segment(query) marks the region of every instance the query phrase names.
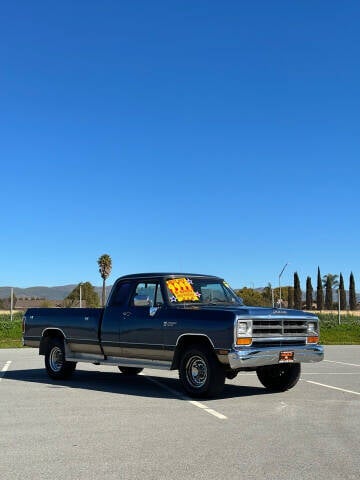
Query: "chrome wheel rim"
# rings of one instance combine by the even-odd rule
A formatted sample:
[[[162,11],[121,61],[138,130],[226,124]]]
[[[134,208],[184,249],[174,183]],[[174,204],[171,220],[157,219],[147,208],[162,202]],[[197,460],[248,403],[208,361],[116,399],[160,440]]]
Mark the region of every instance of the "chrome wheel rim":
[[[207,380],[208,376],[208,367],[206,361],[202,357],[198,356],[193,356],[189,358],[189,359],[186,365],[186,376],[187,380],[191,385],[192,387],[196,388],[200,388],[204,386]]]
[[[60,371],[64,363],[63,355],[62,350],[58,347],[54,347],[51,351],[49,357],[49,363],[52,371],[56,372]]]

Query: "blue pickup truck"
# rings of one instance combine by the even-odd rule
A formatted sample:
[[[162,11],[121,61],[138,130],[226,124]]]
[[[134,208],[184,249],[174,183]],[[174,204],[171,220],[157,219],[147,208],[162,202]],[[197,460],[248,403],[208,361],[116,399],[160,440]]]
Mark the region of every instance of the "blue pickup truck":
[[[23,345],[39,348],[39,354],[45,356],[45,365],[48,375],[55,380],[69,377],[75,369],[77,362],[89,362],[94,364],[115,365],[125,375],[137,375],[144,368],[157,368],[179,371],[179,379],[186,392],[193,397],[208,397],[218,395],[222,390],[226,379],[232,379],[241,371],[255,371],[261,383],[267,388],[274,391],[282,391],[292,388],[300,378],[300,362],[317,362],[323,359],[323,347],[319,345],[319,321],[315,315],[295,310],[264,308],[245,306],[226,282],[219,277],[197,274],[148,273],[123,276],[115,282],[105,308],[52,309],[48,308],[30,309],[26,311],[23,322]]]

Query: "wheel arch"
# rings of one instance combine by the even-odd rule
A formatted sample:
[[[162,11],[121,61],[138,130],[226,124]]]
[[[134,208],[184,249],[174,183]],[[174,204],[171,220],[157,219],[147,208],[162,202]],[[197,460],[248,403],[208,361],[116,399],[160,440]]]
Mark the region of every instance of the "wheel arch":
[[[48,349],[50,341],[54,338],[57,338],[63,341],[65,341],[66,338],[64,333],[61,329],[57,328],[55,328],[49,327],[51,328],[47,328],[42,332],[42,336],[40,341],[39,352],[40,355],[45,355]]]
[[[200,345],[204,346],[208,348],[215,353],[214,344],[208,336],[204,334],[196,334],[190,333],[192,334],[183,334],[178,337],[174,354],[173,361],[171,366],[171,370],[178,369],[179,367],[181,355],[182,352],[191,345]]]

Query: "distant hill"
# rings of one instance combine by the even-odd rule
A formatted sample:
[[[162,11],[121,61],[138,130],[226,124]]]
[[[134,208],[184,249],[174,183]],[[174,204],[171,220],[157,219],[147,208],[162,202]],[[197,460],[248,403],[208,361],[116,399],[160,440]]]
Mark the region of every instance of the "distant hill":
[[[56,286],[52,287],[38,286],[26,288],[22,288],[14,287],[14,293],[17,298],[38,298],[50,300],[62,300],[78,285],[74,284],[72,285]],[[9,298],[11,289],[11,287],[8,287],[0,287],[0,299]],[[96,291],[101,297],[102,287],[94,287]],[[106,286],[106,295],[109,295],[112,285]]]

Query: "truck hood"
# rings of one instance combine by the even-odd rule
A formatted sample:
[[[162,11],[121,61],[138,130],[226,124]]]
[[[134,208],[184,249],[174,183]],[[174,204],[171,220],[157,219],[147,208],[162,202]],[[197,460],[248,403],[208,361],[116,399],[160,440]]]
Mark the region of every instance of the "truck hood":
[[[311,318],[318,318],[315,314],[299,310],[291,309],[281,309],[265,307],[245,306],[224,305],[218,304],[220,305],[187,305],[186,308],[207,311],[229,311],[233,312],[237,315],[245,316],[258,317],[297,317],[302,318],[306,317]]]

